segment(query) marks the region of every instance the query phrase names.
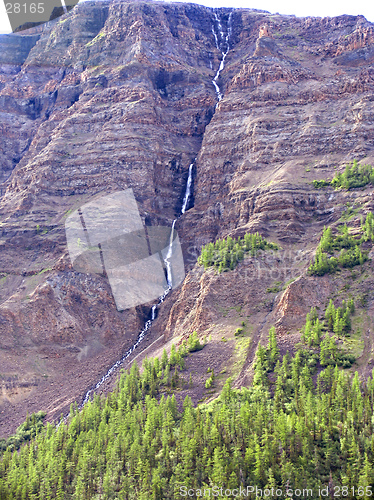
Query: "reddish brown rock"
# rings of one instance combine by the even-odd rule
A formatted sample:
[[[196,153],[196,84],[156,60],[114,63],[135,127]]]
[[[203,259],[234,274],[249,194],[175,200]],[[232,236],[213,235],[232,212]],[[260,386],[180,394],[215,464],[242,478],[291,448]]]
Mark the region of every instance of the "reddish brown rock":
[[[70,268],[63,225],[68,214],[93,198],[131,187],[134,191],[142,218],[148,224],[169,225],[180,212],[189,166],[195,157],[193,205],[177,222],[189,274],[181,287],[170,294],[153,325],[152,335],[181,339],[194,329],[202,336],[214,328],[214,341],[235,331],[242,321],[251,324],[253,338],[239,379],[244,383],[259,340],[265,342],[268,327],[279,319],[278,330],[296,330],[309,306],[322,303],[335,285],[304,277],[324,225],[338,224],[346,203],[371,207],[372,188],[355,192],[315,191],[312,179],[330,178],[350,160],[373,162],[374,132],[373,26],[361,16],[342,16],[335,18],[296,18],[243,9],[232,12],[230,48],[218,83],[225,97],[218,103],[212,83],[222,56],[212,33],[213,11],[199,5],[143,2],[82,2],[69,14],[28,34],[0,37],[2,55],[0,77],[1,142],[0,201],[1,238],[0,243],[0,369],[13,381],[0,400],[7,417],[0,422],[0,434],[14,428],[29,410],[47,409],[51,418],[84,393],[133,342],[149,313],[150,304],[120,314],[117,310],[106,277],[80,274]],[[234,272],[220,275],[194,267],[201,245],[228,234],[236,236],[255,230],[281,245],[279,253],[246,260]],[[227,31],[230,9],[218,9],[222,25]],[[289,279],[303,277],[290,286]]]

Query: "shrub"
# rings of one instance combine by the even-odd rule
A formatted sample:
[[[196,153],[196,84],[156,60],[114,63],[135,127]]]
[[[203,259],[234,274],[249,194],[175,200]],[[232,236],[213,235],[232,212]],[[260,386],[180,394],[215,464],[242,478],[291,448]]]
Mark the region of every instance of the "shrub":
[[[204,345],[205,344],[201,344],[197,336],[197,332],[195,330],[189,337],[187,343],[187,347],[188,345],[189,352],[195,352],[200,350],[203,349]]]
[[[330,181],[324,180],[313,180],[313,186],[317,189],[323,188],[330,185],[331,183]]]
[[[206,389],[210,389],[213,385],[215,377],[214,375],[214,371],[212,369],[212,372],[210,376],[206,381],[205,383],[205,387]]]
[[[240,327],[236,329],[234,335],[237,336],[241,335],[243,332],[243,328]]]

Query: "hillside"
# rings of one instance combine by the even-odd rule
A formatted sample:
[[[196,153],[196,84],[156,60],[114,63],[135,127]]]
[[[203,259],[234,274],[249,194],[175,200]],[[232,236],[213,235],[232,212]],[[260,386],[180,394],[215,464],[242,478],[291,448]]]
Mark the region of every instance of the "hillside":
[[[219,398],[211,403],[195,407],[187,396],[180,409],[172,392],[184,383],[184,360],[195,343],[190,341],[180,349],[144,363],[142,375],[135,362],[129,373],[123,374],[115,391],[106,398],[97,396],[80,411],[72,405],[67,423],[62,421],[56,430],[49,423],[44,432],[37,428],[40,415],[28,417],[18,434],[25,436],[38,432],[37,437],[13,454],[14,442],[8,446],[0,462],[0,500],[41,498],[72,499],[153,499],[157,500],[210,497],[243,498],[320,498],[342,496],[351,500],[358,498],[371,499],[374,475],[373,462],[373,381],[370,376],[366,385],[361,387],[357,374],[351,381],[347,374],[330,365],[319,375],[316,389],[311,378],[313,358],[307,350],[301,351],[292,359],[286,355],[281,362],[274,336],[268,346],[257,358],[253,385],[236,390],[231,388],[231,380],[227,381]],[[271,383],[267,371],[274,370],[276,376]]]
[[[331,298],[336,308],[353,298],[355,306],[350,335],[340,335],[338,344],[356,360],[346,373],[357,371],[366,380],[373,367],[373,276],[371,236],[359,244],[365,259],[352,267],[340,265],[334,272],[321,275],[308,272],[326,225],[336,238],[346,223],[350,234],[361,239],[367,214],[374,211],[372,181],[357,187],[312,181],[330,181],[356,159],[360,165],[374,165],[374,26],[363,17],[299,18],[246,9],[211,9],[193,4],[113,1],[79,3],[70,13],[34,31],[0,37],[0,107],[1,119],[0,220],[1,224],[0,259],[0,437],[10,436],[28,413],[44,411],[50,421],[68,413],[71,402],[80,403],[111,366],[131,348],[151,314],[152,302],[119,312],[106,275],[78,272],[69,259],[64,222],[74,210],[103,196],[132,187],[142,220],[147,227],[175,225],[182,245],[186,275],[182,285],[172,290],[157,309],[157,316],[142,341],[122,365],[126,369],[137,355],[138,364],[146,356],[158,356],[196,331],[199,339],[208,338],[205,348],[188,356],[187,367],[193,386],[178,388],[179,403],[189,394],[194,404],[215,398],[230,376],[234,387],[249,386],[253,377],[255,354],[259,345],[267,345],[270,327],[275,326],[280,354],[294,353],[307,315],[313,306],[322,322]],[[257,232],[275,246],[247,254],[225,272],[196,262],[203,246],[229,236],[235,239]],[[188,209],[181,215],[191,163],[192,191]],[[218,374],[213,388],[205,388],[208,367]],[[118,370],[99,387],[104,393],[113,388]],[[224,68],[216,75],[224,58]]]

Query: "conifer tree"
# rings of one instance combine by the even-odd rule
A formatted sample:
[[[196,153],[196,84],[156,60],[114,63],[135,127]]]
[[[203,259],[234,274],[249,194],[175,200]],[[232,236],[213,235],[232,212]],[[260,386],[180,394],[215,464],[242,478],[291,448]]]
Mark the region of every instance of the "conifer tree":
[[[279,355],[279,351],[277,343],[276,332],[274,325],[269,331],[269,339],[268,348],[267,348],[269,352],[269,360],[272,367],[273,367]]]
[[[336,312],[334,304],[332,299],[330,299],[328,306],[326,310],[325,317],[327,321],[327,326],[330,331],[334,330],[333,329]]]

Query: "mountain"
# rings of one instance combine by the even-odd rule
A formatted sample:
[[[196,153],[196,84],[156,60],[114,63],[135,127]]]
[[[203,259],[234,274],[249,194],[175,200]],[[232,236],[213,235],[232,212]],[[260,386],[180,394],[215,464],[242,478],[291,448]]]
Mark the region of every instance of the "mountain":
[[[193,4],[133,1],[82,2],[70,13],[50,23],[16,34],[0,36],[1,187],[0,316],[0,436],[11,434],[30,412],[45,411],[49,420],[66,413],[72,401],[79,401],[131,347],[150,316],[153,302],[118,312],[107,276],[75,271],[69,259],[64,223],[71,213],[92,200],[131,187],[143,222],[148,226],[171,226],[174,218],[184,254],[186,277],[182,285],[172,290],[158,309],[158,315],[137,349],[122,366],[127,367],[136,356],[158,356],[196,331],[200,339],[210,338],[203,350],[192,354],[186,363],[194,385],[179,392],[179,401],[188,393],[194,402],[215,396],[230,375],[236,387],[249,384],[253,374],[253,362],[258,345],[267,343],[270,326],[275,325],[280,352],[295,351],[307,313],[315,306],[321,321],[331,298],[337,308],[353,297],[355,304],[351,337],[339,341],[356,360],[353,368],[366,378],[372,367],[373,325],[373,280],[370,237],[361,247],[368,260],[353,268],[340,266],[338,272],[319,275],[308,272],[325,225],[336,235],[344,222],[358,239],[362,233],[362,219],[374,208],[372,183],[353,188],[320,187],[315,181],[330,180],[355,160],[362,165],[374,165],[374,25],[361,16],[342,16],[334,18],[297,18],[248,9],[213,9]],[[226,237],[237,238],[256,231],[279,248],[248,255],[232,270],[220,273],[197,262],[202,246]],[[179,218],[191,163],[194,184],[188,210]],[[208,367],[220,374],[213,392],[205,388]],[[104,392],[114,386],[115,374],[100,387]]]

